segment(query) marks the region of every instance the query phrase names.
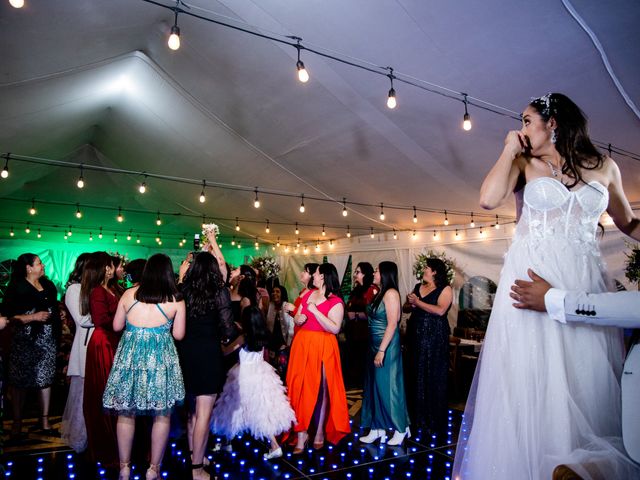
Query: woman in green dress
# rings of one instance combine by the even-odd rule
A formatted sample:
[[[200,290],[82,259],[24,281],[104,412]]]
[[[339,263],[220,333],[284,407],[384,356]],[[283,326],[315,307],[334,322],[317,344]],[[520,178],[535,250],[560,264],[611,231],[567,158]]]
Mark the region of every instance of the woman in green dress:
[[[368,308],[369,346],[367,357],[367,366],[364,383],[363,402],[361,417],[361,426],[370,428],[368,435],[361,437],[360,442],[371,443],[378,439],[383,443],[390,445],[400,445],[406,436],[410,436],[409,429],[409,418],[407,409],[403,376],[403,369],[398,325],[401,313],[401,304],[398,289],[398,269],[394,262],[385,261],[380,263],[374,274],[374,284],[379,287],[379,292]],[[387,442],[386,429],[394,429],[394,436]]]

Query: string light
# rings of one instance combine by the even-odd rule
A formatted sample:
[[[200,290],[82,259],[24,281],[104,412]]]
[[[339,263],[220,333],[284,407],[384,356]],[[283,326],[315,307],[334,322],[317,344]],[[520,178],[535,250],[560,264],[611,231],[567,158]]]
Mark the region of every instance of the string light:
[[[467,94],[463,93],[464,100],[463,100],[465,111],[463,118],[463,129],[466,131],[470,131],[472,127],[470,116],[468,112],[468,105]]]
[[[139,235],[138,234],[136,241],[137,244],[140,244],[141,242]]]
[[[155,238],[155,241],[159,243],[161,240],[160,236],[160,232],[158,230],[157,235]]]
[[[484,233],[482,227],[480,227],[479,234],[481,237],[485,234]]]
[[[83,175],[83,167],[81,164],[80,169],[80,173],[79,177],[77,181],[77,187],[80,189],[84,188],[85,185]]]
[[[304,63],[301,61],[300,54],[301,51],[304,47],[299,43],[303,40],[299,37],[292,36],[288,37],[297,41],[295,47],[297,51],[297,60],[296,65],[298,77],[299,81],[303,83],[307,83],[310,77],[306,69]]]
[[[301,203],[299,209],[300,213],[304,213],[305,211],[304,198],[304,194],[301,194]]]
[[[437,234],[435,230],[433,232],[433,238],[436,239],[437,239]]]
[[[72,227],[70,224],[67,234],[69,237],[73,235],[72,228]]]
[[[303,249],[303,252],[305,255],[308,254],[308,247],[305,245]]]
[[[385,220],[385,216],[383,208],[383,203],[380,203],[380,213],[379,217],[381,221],[383,221]]]
[[[374,234],[373,227],[370,227],[370,238],[373,239],[374,239]]]
[[[443,222],[445,226],[449,225],[449,221],[448,219],[447,212],[445,209],[444,212],[445,217],[444,222]]]
[[[114,233],[114,237],[113,239],[114,243],[117,243],[118,242],[117,233]]]
[[[118,207],[118,214],[116,218],[119,223],[122,223],[124,220],[124,218],[122,214],[122,210],[121,207]]]
[[[256,187],[254,191],[255,192],[254,207],[255,208],[260,208],[260,202],[258,196],[258,188]]]
[[[295,234],[298,235],[299,235],[299,231],[298,222],[296,222],[295,225]]]
[[[126,238],[127,238],[128,241],[130,241],[132,237],[132,230],[130,230]]]
[[[343,208],[342,213],[343,217],[346,217],[348,215],[348,211],[346,207],[346,198],[343,198]]]
[[[40,228],[38,228],[37,234],[37,238],[41,238],[42,237]]]
[[[281,243],[280,245],[280,237],[277,238],[276,246],[279,247],[280,247]]]
[[[138,189],[141,194],[143,194],[146,192],[147,186],[146,181],[147,175],[145,175],[144,178],[143,182],[140,184]]]
[[[499,218],[497,214],[496,217],[495,229],[500,229],[500,227]]]
[[[266,221],[266,226],[265,231],[268,235],[270,232],[270,226],[268,218]]]
[[[458,229],[455,230],[455,235],[456,239],[460,239],[458,238],[460,237]]]
[[[316,252],[317,251],[320,251],[320,244],[318,240],[315,247]]]
[[[235,238],[237,237],[233,236],[231,243],[231,246],[235,246],[236,244]]]
[[[299,238],[297,238],[296,243],[296,248],[299,248],[300,246],[300,242]]]
[[[329,245],[329,246],[332,250],[334,246],[333,241],[334,240],[330,240]]]
[[[413,206],[414,215],[413,216],[413,223],[417,223],[418,221],[417,215],[417,211],[415,206]]]
[[[397,240],[398,236],[397,238],[397,233],[395,229],[393,229],[393,239],[396,240]]]
[[[242,247],[241,243],[242,242],[238,241],[237,246],[238,249],[241,249]]]
[[[32,198],[31,207],[29,210],[30,215],[36,215],[37,211],[35,207],[35,200],[33,199]]]
[[[171,28],[170,35],[167,43],[169,48],[174,51],[179,49],[181,41],[180,40],[180,29],[177,25],[178,15],[178,7],[181,0],[176,0],[176,6],[174,9],[175,16],[174,19],[174,24]]]
[[[75,215],[78,219],[82,218],[82,213],[80,209],[79,204],[76,204],[77,207]]]
[[[387,75],[390,80],[390,85],[391,87],[388,93],[387,103],[387,107],[390,109],[394,109],[397,105],[395,88],[394,90],[393,85],[393,80],[395,77],[393,74],[393,68],[389,67],[387,67],[389,71]]]
[[[325,226],[323,223],[322,227],[322,231],[321,234],[323,237],[326,236]]]
[[[12,225],[10,229],[9,235],[12,237],[15,235],[14,230]]]
[[[24,5],[24,0],[9,0],[10,5],[14,8],[19,9],[23,7]]]
[[[239,220],[237,216],[236,218],[236,222],[235,229],[236,231],[240,231]]]
[[[417,237],[416,232],[417,231],[413,230],[412,234],[412,238],[414,241]]]
[[[103,238],[102,227],[99,228],[99,233],[98,238],[101,239]]]
[[[202,183],[202,190],[199,199],[200,203],[204,203],[206,200],[205,194],[206,180],[203,180]]]
[[[30,224],[28,221],[25,229],[25,233],[30,234],[31,230],[30,228]]]
[[[93,237],[92,232],[90,232],[89,237],[89,241],[93,241]]]
[[[350,226],[347,226],[347,231],[346,235],[348,239],[349,238],[351,237]]]
[[[160,226],[162,223],[161,216],[160,218],[160,213],[158,210],[157,214],[156,223],[157,226]]]
[[[470,226],[471,228],[475,227],[474,216],[473,212],[472,211],[470,215],[471,217]]]
[[[0,172],[0,177],[4,179],[8,178],[9,174],[8,164],[9,160],[9,154],[7,154],[5,158],[6,158],[4,167],[1,173]]]

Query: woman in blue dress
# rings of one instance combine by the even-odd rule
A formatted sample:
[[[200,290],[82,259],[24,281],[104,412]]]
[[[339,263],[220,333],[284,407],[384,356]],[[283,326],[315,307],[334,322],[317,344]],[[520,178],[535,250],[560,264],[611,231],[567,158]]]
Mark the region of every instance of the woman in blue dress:
[[[147,261],[139,286],[131,288],[124,293],[118,305],[113,327],[115,331],[125,330],[118,346],[103,398],[104,409],[118,414],[117,427],[118,451],[120,459],[120,480],[129,480],[131,466],[130,459],[136,415],[154,416],[151,436],[151,463],[146,473],[146,480],[157,479],[169,433],[171,410],[183,401],[185,393],[178,356],[172,337],[179,341],[185,334],[185,305],[175,283],[171,259],[163,254],[155,254]]]
[[[394,436],[388,441],[388,445],[400,445],[409,431],[409,418],[406,403],[403,373],[403,366],[398,325],[401,313],[401,304],[398,289],[398,269],[394,262],[382,261],[374,273],[374,284],[379,287],[379,292],[368,308],[369,344],[363,394],[363,403],[361,417],[361,426],[370,428],[368,435],[361,437],[360,442],[371,443],[379,438],[381,443],[386,443],[386,429],[394,429]]]

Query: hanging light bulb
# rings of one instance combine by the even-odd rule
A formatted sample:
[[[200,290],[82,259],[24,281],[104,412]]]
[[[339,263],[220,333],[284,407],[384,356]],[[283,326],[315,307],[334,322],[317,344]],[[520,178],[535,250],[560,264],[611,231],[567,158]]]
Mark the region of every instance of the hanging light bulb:
[[[63,236],[64,240],[67,240],[68,238],[67,234],[66,234]]]
[[[99,233],[98,238],[101,239],[103,238],[102,227],[99,228]]]
[[[473,212],[472,211],[470,215],[471,217],[470,226],[471,228],[475,227],[474,216]]]
[[[350,226],[347,227],[347,231],[346,235],[348,239],[349,238],[351,237]]]
[[[304,213],[305,211],[304,198],[304,194],[301,194],[301,203],[299,209],[300,213]]]
[[[435,230],[433,232],[433,236],[434,240],[437,239],[437,234]]]
[[[458,229],[456,229],[455,234],[456,239],[459,239],[459,235],[460,237]]]
[[[320,243],[317,241],[315,248],[316,251],[320,251]]]
[[[303,83],[307,83],[309,79],[309,75],[306,69],[304,64],[300,58],[300,51],[304,48],[300,43],[302,39],[298,37],[289,37],[297,40],[297,44],[294,46],[297,50],[297,61],[296,65],[298,76],[299,81]]]
[[[236,218],[236,222],[235,229],[236,231],[240,231],[239,220],[237,216]]]
[[[8,165],[9,160],[9,156],[8,153],[5,157],[5,164],[3,169],[1,173],[0,172],[0,176],[4,179],[8,178],[9,174]]]
[[[466,132],[467,131],[471,130],[472,126],[471,120],[468,112],[468,108],[467,94],[463,93],[464,98],[463,102],[464,104],[465,112],[463,118],[463,128]]]
[[[202,190],[199,199],[200,203],[204,203],[206,201],[205,192],[206,182],[207,181],[203,180],[202,185]]]
[[[485,235],[484,234],[482,227],[480,227],[479,234],[481,236]]]
[[[127,236],[128,237],[126,237],[128,241],[130,241],[132,237],[132,230],[130,230],[130,231]]]
[[[389,67],[387,67],[390,72],[387,76],[390,80],[390,83],[391,87],[388,93],[387,103],[387,107],[390,109],[394,109],[397,105],[395,88],[394,90],[393,85],[393,80],[395,77],[393,74],[393,68]]]
[[[175,16],[174,20],[174,24],[171,28],[170,35],[168,39],[168,47],[172,50],[178,50],[180,47],[180,29],[177,25],[179,0],[178,0],[175,9],[174,7]]]
[[[25,229],[25,233],[30,234],[31,231],[29,222],[28,221]]]
[[[394,228],[393,230],[393,239],[396,240],[397,240],[398,237],[397,236],[396,230]]]
[[[260,202],[258,196],[258,189],[256,186],[254,190],[255,195],[254,202],[254,208],[260,208]]]
[[[137,244],[140,244],[141,242],[139,235],[138,234],[136,241]]]
[[[80,189],[84,188],[85,185],[83,175],[83,167],[81,164],[80,169],[80,173],[79,177],[77,181],[77,187]]]
[[[89,239],[89,241],[93,241],[93,237],[92,232],[90,232]]]
[[[254,245],[256,249],[256,251],[259,247],[259,243],[256,237],[256,240],[254,244]]]
[[[37,238],[41,238],[42,237],[40,228],[38,228],[37,237]]]
[[[323,237],[326,236],[325,226],[323,223],[322,227],[322,231],[321,234]]]
[[[416,231],[414,230],[413,230],[412,234],[412,238],[414,241],[417,237]]]
[[[372,227],[370,227],[370,238],[373,239],[374,239],[374,232]]]
[[[280,237],[277,238],[276,246],[279,247],[280,247]]]
[[[75,204],[78,206],[77,207],[75,215],[78,219],[82,218],[82,213],[80,209],[79,204]]]
[[[346,198],[343,198],[343,208],[342,213],[343,217],[346,217],[348,215],[348,211],[346,207]]]
[[[449,225],[449,219],[448,221],[447,211],[445,209],[444,213],[445,217],[443,224],[446,226]]]
[[[296,222],[295,225],[295,234],[298,235],[299,235],[299,231],[298,222]]]
[[[159,226],[162,224],[162,220],[161,220],[159,211],[157,212],[156,225]]]
[[[30,215],[34,215],[38,212],[37,211],[35,207],[35,200],[33,199],[32,198],[31,207],[29,210]]]
[[[381,203],[380,206],[380,213],[379,217],[381,221],[384,221],[385,219],[385,215],[383,209],[383,203]]]
[[[19,9],[23,7],[25,2],[23,1],[25,0],[9,0],[10,5],[14,8]]]
[[[413,218],[413,223],[417,223],[418,221],[416,208],[414,205],[413,209],[414,213]]]
[[[114,243],[117,243],[118,242],[117,233],[114,233],[114,237],[113,239]]]
[[[241,243],[242,242],[238,242],[237,244],[237,248],[240,249],[242,248]]]
[[[147,187],[146,180],[147,176],[145,174],[143,182],[140,184],[138,189],[141,194],[144,194],[146,191]]]
[[[73,232],[72,231],[72,227],[70,224],[67,234],[68,236],[72,236]]]
[[[270,233],[270,226],[268,218],[266,221],[266,226],[265,231],[267,234]]]
[[[157,235],[155,238],[155,241],[159,243],[161,240],[159,231],[158,230]]]
[[[499,218],[497,214],[496,217],[495,229],[500,229],[500,227]]]
[[[305,245],[303,249],[303,252],[305,255],[308,254],[309,251],[307,246]]]
[[[284,249],[285,253],[288,253],[289,251],[289,247],[287,244]]]
[[[231,242],[231,246],[235,246],[236,244],[235,237],[234,235]]]
[[[124,218],[122,214],[122,210],[121,207],[118,207],[118,213],[117,218],[116,216],[118,222],[122,223],[124,220]]]
[[[334,246],[333,241],[331,238],[329,245],[330,249],[333,249]]]
[[[12,237],[15,235],[14,230],[12,225],[10,229],[9,235]]]

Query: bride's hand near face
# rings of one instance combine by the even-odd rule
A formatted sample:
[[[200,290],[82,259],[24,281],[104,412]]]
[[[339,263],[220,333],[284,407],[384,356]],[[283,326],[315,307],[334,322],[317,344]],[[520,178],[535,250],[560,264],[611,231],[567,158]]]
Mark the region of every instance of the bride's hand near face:
[[[504,148],[499,158],[483,181],[480,192],[480,204],[482,208],[490,210],[494,209],[503,204],[509,197],[514,190],[520,173],[524,170],[525,160],[522,155],[529,144],[528,140],[522,131],[512,130],[506,135],[504,143]]]
[[[527,139],[523,132],[517,130],[509,131],[505,138],[504,143],[504,148],[503,152],[507,154],[514,159],[518,156],[524,153],[528,143]]]

